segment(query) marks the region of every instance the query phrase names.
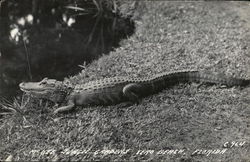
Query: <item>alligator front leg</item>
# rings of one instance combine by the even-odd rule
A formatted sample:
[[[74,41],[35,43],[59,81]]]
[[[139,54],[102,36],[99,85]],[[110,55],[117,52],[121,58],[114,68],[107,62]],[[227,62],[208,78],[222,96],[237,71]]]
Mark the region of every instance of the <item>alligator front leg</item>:
[[[71,100],[73,99],[69,100],[67,106],[63,106],[58,108],[53,112],[54,114],[61,113],[63,112],[72,110],[75,106],[75,104],[73,100]]]

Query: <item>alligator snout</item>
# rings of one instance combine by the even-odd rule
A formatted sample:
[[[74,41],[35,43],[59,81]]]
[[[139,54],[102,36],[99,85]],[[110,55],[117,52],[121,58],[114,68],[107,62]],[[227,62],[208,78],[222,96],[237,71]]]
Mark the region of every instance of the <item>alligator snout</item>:
[[[29,86],[26,86],[28,85],[24,82],[23,82],[19,84],[20,91],[21,90],[25,92],[27,92]]]
[[[24,88],[25,86],[25,82],[23,82],[19,84],[20,89],[21,88]]]
[[[23,82],[19,84],[19,87],[21,90],[27,92],[25,91],[35,90],[33,89],[38,88],[34,83],[28,82]],[[38,90],[40,89],[36,89]]]

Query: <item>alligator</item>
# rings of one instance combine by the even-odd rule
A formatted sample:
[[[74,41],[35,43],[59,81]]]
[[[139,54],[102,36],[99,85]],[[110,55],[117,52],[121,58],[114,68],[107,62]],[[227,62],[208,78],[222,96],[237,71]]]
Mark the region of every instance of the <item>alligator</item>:
[[[168,72],[162,73],[149,77],[142,78],[122,77],[115,77],[100,79],[102,80],[91,81],[84,84],[80,84],[73,86],[71,84],[53,79],[44,78],[41,82],[23,82],[19,84],[20,89],[24,92],[36,97],[49,100],[53,102],[57,105],[67,101],[67,105],[58,108],[53,112],[56,113],[65,112],[71,110],[77,106],[102,105],[108,105],[117,104],[123,102],[138,103],[139,99],[156,93],[168,87],[179,83],[198,82],[210,84],[218,84],[225,85],[229,87],[236,86],[246,86],[250,84],[250,80],[230,77],[205,74],[196,70],[187,70],[183,71]]]

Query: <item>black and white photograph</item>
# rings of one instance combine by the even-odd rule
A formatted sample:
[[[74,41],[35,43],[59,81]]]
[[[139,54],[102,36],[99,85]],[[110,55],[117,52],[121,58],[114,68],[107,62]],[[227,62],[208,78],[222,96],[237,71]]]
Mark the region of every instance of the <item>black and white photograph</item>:
[[[250,1],[197,0],[193,1],[159,0],[0,0],[0,161],[6,162],[17,161],[155,161],[178,162],[250,162]]]

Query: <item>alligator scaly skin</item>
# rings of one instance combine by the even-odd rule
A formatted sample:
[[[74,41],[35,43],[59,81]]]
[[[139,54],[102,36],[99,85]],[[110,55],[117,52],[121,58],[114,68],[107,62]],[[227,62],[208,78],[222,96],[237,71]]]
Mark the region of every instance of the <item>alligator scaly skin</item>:
[[[72,109],[78,105],[84,106],[95,105],[109,105],[116,104],[127,101],[133,102],[137,102],[140,98],[157,93],[164,89],[168,87],[179,83],[192,82],[199,82],[215,84],[222,84],[228,86],[245,86],[250,84],[250,80],[240,79],[236,78],[222,77],[211,75],[203,74],[198,71],[192,70],[188,71],[178,71],[170,73],[164,73],[158,74],[152,77],[142,78],[119,77],[107,78],[78,85],[71,87],[62,82],[51,79],[46,78],[40,82],[36,82],[20,83],[20,89],[24,91],[40,98],[45,98],[50,100],[56,103],[60,103],[67,99],[68,103],[67,106],[63,106],[55,110],[54,114],[55,113],[67,111]]]

